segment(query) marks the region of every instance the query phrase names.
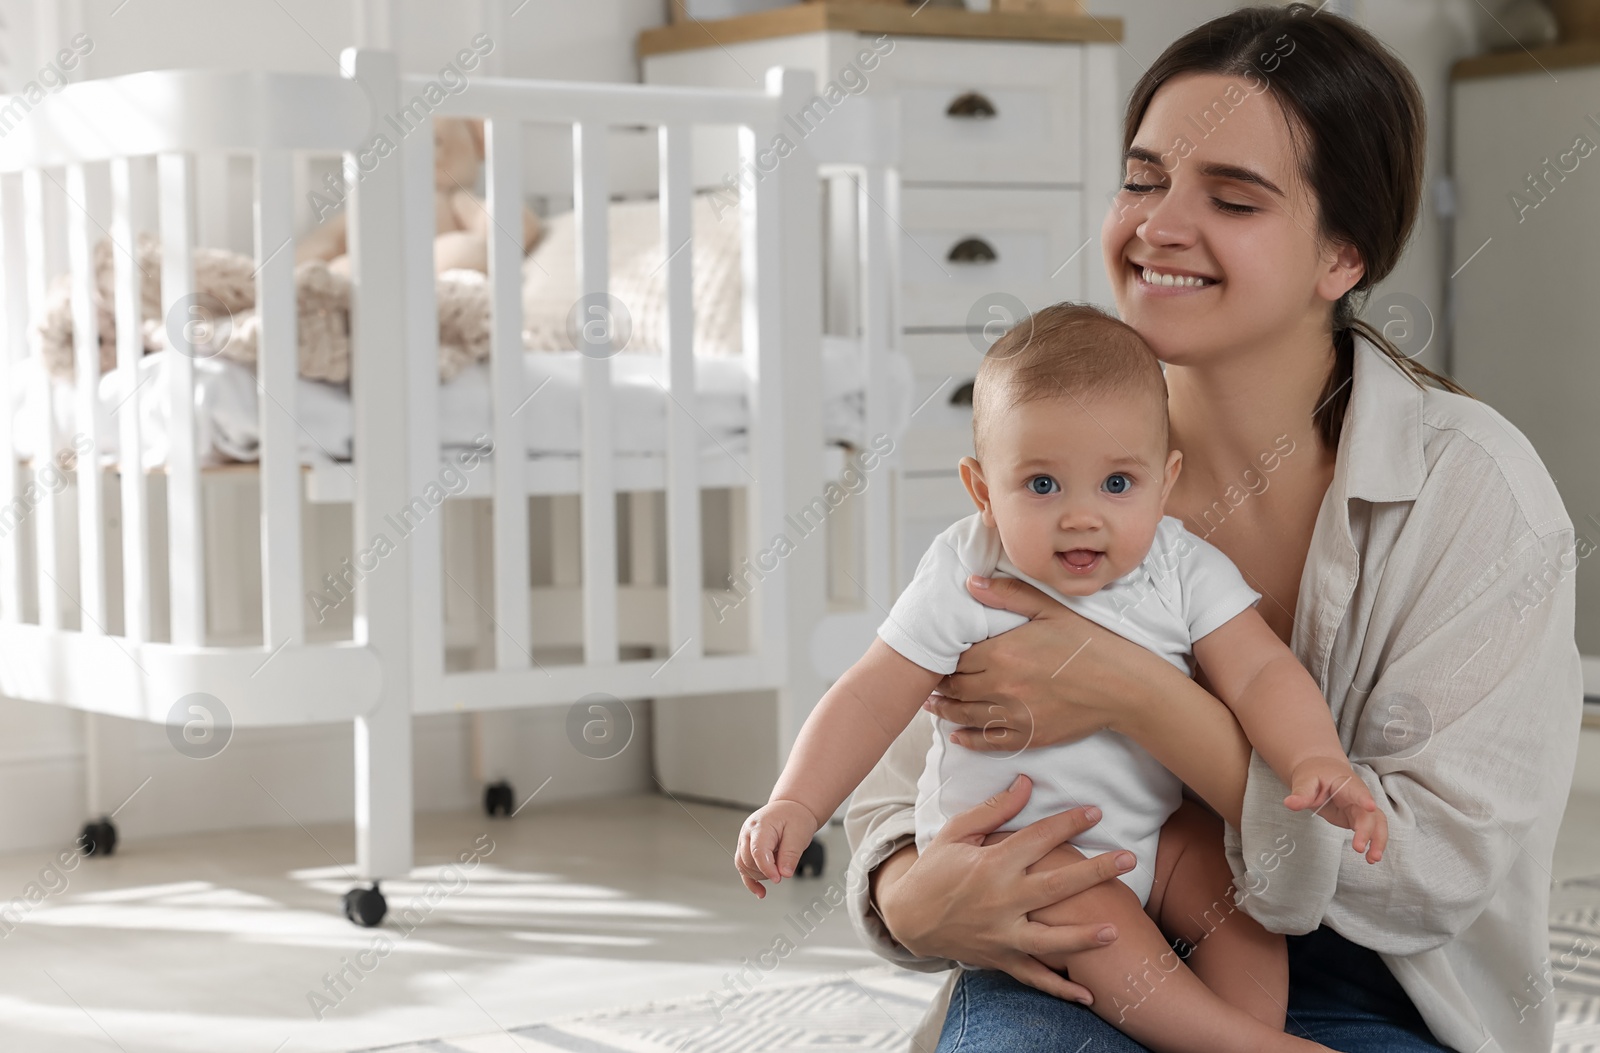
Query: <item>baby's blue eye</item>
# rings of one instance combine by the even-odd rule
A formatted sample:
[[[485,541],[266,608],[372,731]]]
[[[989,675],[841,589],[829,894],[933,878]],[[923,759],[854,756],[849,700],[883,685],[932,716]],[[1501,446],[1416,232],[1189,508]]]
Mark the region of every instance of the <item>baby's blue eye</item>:
[[[1028,479],[1025,485],[1031,492],[1040,495],[1046,495],[1058,492],[1059,488],[1057,483],[1052,477],[1045,475],[1038,475]]]
[[[1130,477],[1123,473],[1114,473],[1106,479],[1104,486],[1107,491],[1114,494],[1123,494],[1133,485]]]

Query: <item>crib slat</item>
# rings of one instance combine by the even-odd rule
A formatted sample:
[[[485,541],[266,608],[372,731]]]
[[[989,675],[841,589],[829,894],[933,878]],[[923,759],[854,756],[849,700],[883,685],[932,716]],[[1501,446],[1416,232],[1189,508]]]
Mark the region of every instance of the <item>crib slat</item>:
[[[107,621],[103,481],[99,460],[98,394],[101,371],[100,364],[98,313],[94,304],[93,237],[87,212],[89,198],[87,172],[83,165],[71,165],[67,171],[67,194],[82,206],[67,210],[68,251],[72,288],[77,435],[73,443],[79,454],[77,463],[80,594],[84,617],[81,630],[87,634],[100,634]]]
[[[166,376],[170,408],[167,489],[167,513],[171,640],[179,646],[203,646],[205,633],[204,544],[195,429],[194,382],[196,349],[189,339],[201,337],[199,328],[226,320],[209,317],[214,304],[196,302],[194,288],[192,209],[196,187],[193,158],[182,154],[164,154],[158,158],[159,218],[162,244],[161,299],[169,353]]]
[[[0,433],[0,618],[13,623],[21,620],[21,540],[20,521],[23,513],[15,504],[18,494],[18,468],[10,408],[17,403],[12,391],[21,383],[18,367],[27,353],[27,328],[29,320],[21,311],[6,311],[0,355],[0,400],[5,424]],[[0,177],[0,241],[4,241],[0,261],[5,270],[0,285],[7,303],[24,303],[26,266],[23,236],[20,176],[5,175]]]
[[[808,144],[802,143],[748,193],[741,193],[741,210],[747,222],[743,245],[745,365],[756,379],[751,392],[751,471],[757,477],[747,529],[762,553],[773,552],[771,537],[789,536],[793,548],[757,558],[759,568],[774,567],[756,588],[753,632],[757,654],[782,668],[777,699],[777,758],[785,755],[826,684],[809,657],[815,629],[827,617],[826,546],[819,529],[793,525],[784,513],[814,505],[824,483],[822,470],[821,279],[820,245],[814,234],[820,215],[818,163]],[[741,161],[753,166],[786,121],[783,115],[797,112],[814,93],[814,77],[807,71],[769,69],[765,86],[778,105],[772,122],[740,129]]]
[[[663,126],[660,131],[660,192],[663,254],[666,259],[667,317],[664,352],[668,361],[669,388],[673,404],[668,406],[666,481],[669,637],[673,647],[684,647],[679,658],[699,658],[703,652],[701,617],[702,592],[701,539],[693,334],[692,247],[684,247],[693,234],[691,144],[690,130],[683,126]]]
[[[491,291],[491,376],[493,388],[493,532],[494,608],[498,631],[495,645],[496,667],[503,669],[527,668],[532,646],[529,601],[528,507],[526,473],[527,449],[519,413],[537,411],[523,405],[527,384],[521,329],[522,203],[522,125],[514,119],[489,120],[486,130],[486,195],[492,220],[489,249],[489,284]]]
[[[23,174],[25,221],[25,237],[29,266],[27,272],[27,301],[30,315],[41,316],[47,292],[47,281],[49,273],[45,195],[46,175],[42,169],[28,169]]]
[[[759,185],[741,195],[742,344],[742,356],[749,379],[750,444],[747,467],[757,480],[753,494],[747,494],[745,530],[752,551],[758,550],[769,523],[781,516],[781,508],[774,508],[774,500],[781,500],[782,488],[773,483],[782,478],[781,466],[782,446],[765,434],[774,420],[782,421],[782,415],[770,418],[763,415],[772,394],[770,380],[780,377],[773,360],[778,335],[767,322],[778,316],[779,297],[771,279],[778,273],[777,240],[779,213],[777,192]],[[783,653],[781,633],[783,582],[781,575],[763,581],[753,597],[752,651],[772,657]],[[758,147],[757,131],[749,126],[739,129],[741,163],[755,164]]]
[[[438,315],[433,261],[434,231],[431,224],[410,221],[404,225],[406,374],[410,409],[409,493],[421,494],[440,477]],[[435,694],[444,674],[443,520],[446,514],[442,506],[413,524],[404,524],[411,549],[412,633],[412,668],[419,694]],[[399,143],[403,167],[402,214],[408,217],[430,216],[434,209],[434,145],[431,135],[413,134]]]
[[[611,374],[611,356],[622,320],[614,315],[609,297],[609,220],[606,125],[581,123],[573,125],[573,142],[580,341],[582,360],[582,470],[581,501],[583,525],[583,618],[585,663],[611,663],[618,658],[617,553]]]
[[[141,328],[141,273],[134,255],[137,251],[133,214],[141,169],[129,158],[116,158],[111,163],[113,214],[112,228],[119,407],[115,410],[119,429],[119,457],[123,559],[124,635],[133,643],[147,642],[150,631],[149,517],[146,484],[142,461],[141,400],[139,365],[144,352]]]
[[[887,258],[899,241],[887,228],[889,215],[898,215],[898,181],[880,164],[867,167],[860,186],[861,198],[857,206],[862,250],[862,335],[866,384],[864,415],[864,437],[869,448],[889,434],[888,401],[888,357],[896,341],[891,306],[895,292],[889,277],[899,272],[894,260]],[[892,533],[888,466],[878,463],[865,488],[863,587],[869,609],[892,599],[890,542]]]
[[[785,486],[811,488],[821,483],[819,476],[797,480],[791,470],[798,458],[788,455],[790,445],[809,445],[814,439],[809,429],[792,429],[792,421],[804,408],[790,403],[820,402],[820,390],[780,390],[785,373],[779,356],[786,338],[792,339],[788,346],[812,354],[820,344],[793,338],[793,334],[779,329],[785,292],[777,280],[786,262],[779,250],[799,252],[800,248],[781,244],[782,187],[791,174],[780,170],[778,180],[761,183],[741,196],[743,301],[742,310],[743,360],[750,378],[749,403],[751,442],[747,469],[756,481],[747,508],[746,530],[753,551],[761,551],[763,540],[788,531],[783,521]],[[787,578],[795,572],[794,557],[786,557],[786,566],[763,580],[755,592],[751,640],[756,653],[776,657],[786,654]],[[741,165],[755,165],[758,153],[771,138],[765,130],[747,126],[740,130]],[[792,733],[780,726],[780,738]],[[781,71],[769,71],[769,79]]]
[[[56,495],[50,488],[57,477],[55,465],[56,437],[53,386],[47,373],[41,370],[36,379],[36,404],[40,409],[32,462],[32,478],[38,498],[32,514],[34,528],[39,624],[46,628],[61,628],[62,620],[59,561],[56,531]],[[48,269],[45,212],[45,178],[42,169],[29,169],[23,173],[23,183],[27,261],[27,314],[29,318],[42,318],[44,311]]]
[[[304,640],[304,611],[299,593],[302,578],[300,472],[295,400],[298,371],[297,309],[294,276],[293,221],[293,155],[287,150],[264,150],[258,154],[256,195],[257,311],[260,324],[257,370],[261,435],[260,473],[264,644],[269,650]]]

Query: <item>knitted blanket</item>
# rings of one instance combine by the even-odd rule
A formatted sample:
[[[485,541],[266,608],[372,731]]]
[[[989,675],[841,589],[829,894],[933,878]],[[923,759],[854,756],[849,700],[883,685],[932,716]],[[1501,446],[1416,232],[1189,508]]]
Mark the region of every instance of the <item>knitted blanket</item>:
[[[255,310],[255,264],[250,258],[220,249],[194,248],[195,294],[174,306],[172,324],[181,329],[195,357],[222,356],[253,368],[257,356],[261,322]],[[298,365],[302,377],[334,383],[348,382],[350,374],[350,281],[319,260],[297,265],[294,276],[298,321]],[[490,301],[484,274],[458,269],[437,277],[439,325],[440,378],[448,381],[469,364],[488,357]],[[43,362],[53,376],[70,379],[74,376],[73,323],[69,275],[59,276],[49,290],[45,312],[33,335]],[[146,353],[167,349],[167,326],[161,314],[161,248],[155,236],[143,232],[138,238],[133,261],[140,274],[141,343]],[[101,373],[114,368],[116,360],[116,322],[113,297],[114,251],[123,251],[104,238],[95,246],[93,304],[96,313]]]

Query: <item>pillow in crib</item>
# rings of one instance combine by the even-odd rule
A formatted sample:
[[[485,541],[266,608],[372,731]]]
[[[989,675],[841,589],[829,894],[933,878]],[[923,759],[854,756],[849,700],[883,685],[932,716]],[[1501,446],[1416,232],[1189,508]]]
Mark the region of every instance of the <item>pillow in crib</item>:
[[[738,209],[716,206],[709,195],[696,195],[692,207],[692,255],[695,355],[723,358],[739,354],[741,346],[740,222]],[[610,294],[624,305],[632,325],[624,351],[660,354],[665,345],[667,272],[662,251],[658,202],[648,201],[613,203],[609,208]],[[576,267],[576,222],[570,210],[545,219],[545,233],[523,267],[524,344],[529,351],[575,350],[577,344],[569,329],[578,297]]]

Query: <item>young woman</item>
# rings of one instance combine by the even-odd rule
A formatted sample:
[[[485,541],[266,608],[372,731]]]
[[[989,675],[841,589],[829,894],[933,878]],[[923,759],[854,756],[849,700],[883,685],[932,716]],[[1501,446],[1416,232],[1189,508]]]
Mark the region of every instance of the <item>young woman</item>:
[[[1103,224],[1102,248],[1119,309],[1166,364],[1173,441],[1186,462],[1167,509],[1232,558],[1263,598],[1258,609],[1320,683],[1354,767],[1386,814],[1391,838],[1382,864],[1367,866],[1328,823],[1282,807],[1286,791],[1205,684],[1016,581],[969,582],[973,596],[1033,620],[968,650],[929,706],[967,729],[957,737],[971,748],[1014,751],[1114,729],[1144,746],[1220,816],[1239,899],[1217,906],[1218,925],[1236,908],[1291,936],[1289,1030],[1341,1050],[1548,1051],[1553,1029],[1546,923],[1551,855],[1574,764],[1583,686],[1574,635],[1575,533],[1550,477],[1526,439],[1495,411],[1406,357],[1355,316],[1368,290],[1392,271],[1414,223],[1423,182],[1422,100],[1406,68],[1360,27],[1302,4],[1242,10],[1202,26],[1170,46],[1135,87],[1125,118],[1126,179]],[[1032,956],[1085,949],[1117,938],[1095,913],[1098,884],[1133,865],[1126,851],[1085,859],[1065,841],[1095,822],[1094,801],[990,845],[985,837],[1026,803],[1028,781],[952,821],[920,856],[911,842],[916,784],[932,722],[916,721],[857,792],[847,821],[857,866],[873,875],[855,901],[857,924],[881,955],[916,968],[987,967],[954,971],[920,1038],[943,1051],[1139,1050],[1076,1001],[1089,993]],[[1164,962],[1153,962],[1143,980],[1158,999]]]

